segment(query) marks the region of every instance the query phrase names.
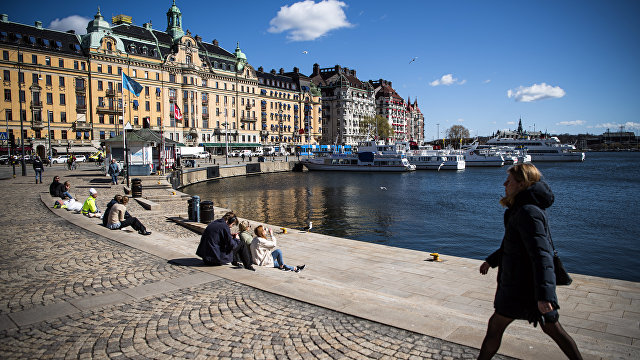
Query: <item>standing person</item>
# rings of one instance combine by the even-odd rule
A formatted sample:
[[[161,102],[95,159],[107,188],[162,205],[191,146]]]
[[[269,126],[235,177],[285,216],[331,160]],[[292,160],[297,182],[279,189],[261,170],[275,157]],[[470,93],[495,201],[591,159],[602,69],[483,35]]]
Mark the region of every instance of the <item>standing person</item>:
[[[118,177],[120,173],[120,168],[118,164],[117,163],[115,158],[112,158],[108,168],[108,174],[111,175],[112,179],[111,184],[113,185],[117,185]]]
[[[33,167],[35,174],[35,179],[37,185],[38,181],[42,184],[42,174],[44,171],[44,166],[42,161],[39,156],[35,155],[33,162]]]
[[[220,219],[211,222],[206,228],[201,238],[196,254],[201,257],[206,265],[212,265],[217,266],[227,264],[233,261],[233,251],[238,245],[240,240],[237,236],[233,237],[230,232],[230,228],[238,223],[236,215],[230,210]]]
[[[89,197],[85,201],[81,209],[81,213],[86,216],[91,217],[100,217],[100,211],[97,207],[95,200],[98,196],[97,191],[93,188],[89,188]]]
[[[119,200],[119,202],[112,205],[108,214],[107,228],[113,230],[117,229],[121,229],[125,227],[130,226],[140,234],[145,236],[151,234],[151,232],[146,230],[145,226],[135,217],[131,217],[125,218],[126,211],[126,206],[129,200],[127,196],[122,196]]]
[[[516,319],[527,320],[535,326],[539,323],[543,331],[555,341],[569,359],[583,359],[574,341],[560,325],[558,311],[559,307],[556,292],[556,283],[547,217],[545,210],[553,204],[554,196],[547,184],[541,180],[541,174],[535,166],[529,163],[514,165],[507,171],[508,176],[504,184],[505,196],[499,201],[506,209],[504,216],[505,233],[500,248],[488,257],[480,267],[480,273],[486,275],[490,267],[499,267],[497,277],[498,284],[494,302],[495,311],[489,320],[487,332],[483,341],[478,359],[490,359],[499,349],[503,334],[508,325]]]
[[[272,266],[281,270],[298,272],[304,269],[306,265],[301,265],[294,267],[284,264],[282,251],[280,249],[276,249],[277,244],[276,239],[273,235],[273,231],[269,228],[268,232],[270,236],[270,240],[267,240],[267,231],[263,225],[259,225],[255,230],[256,237],[253,239],[250,247],[253,261],[256,264],[260,266]]]

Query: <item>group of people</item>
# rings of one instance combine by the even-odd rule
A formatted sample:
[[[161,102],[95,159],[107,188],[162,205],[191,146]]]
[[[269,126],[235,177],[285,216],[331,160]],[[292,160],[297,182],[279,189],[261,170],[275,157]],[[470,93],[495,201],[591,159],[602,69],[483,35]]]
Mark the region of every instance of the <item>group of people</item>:
[[[104,226],[112,230],[121,229],[130,226],[141,235],[149,235],[151,234],[141,222],[138,218],[131,216],[127,211],[126,206],[129,201],[129,197],[122,195],[115,195],[113,199],[107,204],[105,212],[101,212],[96,203],[98,196],[98,192],[93,188],[89,188],[89,195],[82,205],[74,199],[70,192],[70,181],[60,182],[60,177],[55,175],[49,189],[50,195],[57,199],[54,204],[54,208],[63,208],[72,211],[76,211],[87,217],[100,217]]]
[[[277,248],[277,241],[271,229],[267,229],[264,225],[257,226],[254,231],[254,235],[251,234],[251,224],[247,221],[240,222],[234,212],[227,212],[223,217],[210,223],[202,235],[196,254],[201,257],[206,265],[218,266],[230,263],[235,266],[239,266],[241,261],[243,268],[255,271],[253,265],[274,267],[282,270],[299,272],[304,269],[305,265],[292,266],[284,264],[282,251]],[[237,225],[240,232],[236,234],[231,234],[231,228]]]

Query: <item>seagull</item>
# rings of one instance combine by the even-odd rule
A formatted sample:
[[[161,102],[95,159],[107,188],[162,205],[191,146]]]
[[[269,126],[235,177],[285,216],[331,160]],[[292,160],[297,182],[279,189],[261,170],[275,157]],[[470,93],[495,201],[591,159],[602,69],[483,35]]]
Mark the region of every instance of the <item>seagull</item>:
[[[387,188],[383,186],[382,186],[380,188],[381,190],[385,190],[386,192]]]
[[[304,50],[306,51],[302,51],[302,54],[308,54],[308,51]]]
[[[310,231],[312,228],[312,223],[310,220],[309,223],[308,227],[307,227],[303,230],[307,231]]]
[[[415,61],[418,57],[416,57],[412,58],[412,60],[408,63],[410,64]]]

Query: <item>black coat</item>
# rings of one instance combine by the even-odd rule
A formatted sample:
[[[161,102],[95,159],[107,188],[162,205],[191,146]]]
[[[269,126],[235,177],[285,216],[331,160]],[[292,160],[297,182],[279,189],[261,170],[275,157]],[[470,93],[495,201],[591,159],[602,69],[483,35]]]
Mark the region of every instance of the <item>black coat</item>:
[[[60,181],[53,181],[50,185],[49,189],[50,193],[51,196],[56,197],[61,197],[62,193],[61,189],[64,188],[64,184],[59,182]]]
[[[553,252],[549,237],[548,223],[545,209],[551,206],[554,201],[554,196],[547,184],[543,182],[538,182],[519,193],[516,197],[513,205],[505,211],[504,218],[505,234],[500,248],[486,259],[491,267],[499,266],[498,277],[498,287],[495,295],[494,306],[497,313],[511,318],[524,319],[536,323],[541,316],[537,307],[537,301],[549,301],[555,309],[559,308],[555,290],[556,284],[553,263]]]
[[[219,219],[210,223],[206,228],[201,238],[200,243],[195,254],[200,257],[207,263],[214,265],[221,265],[229,263],[233,260],[233,250],[238,244],[240,240],[232,238],[229,227],[223,219]]]

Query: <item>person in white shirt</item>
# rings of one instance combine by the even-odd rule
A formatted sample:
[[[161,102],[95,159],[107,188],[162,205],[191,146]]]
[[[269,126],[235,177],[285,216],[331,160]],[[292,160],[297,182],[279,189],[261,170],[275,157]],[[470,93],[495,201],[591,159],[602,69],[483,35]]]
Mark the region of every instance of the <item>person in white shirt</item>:
[[[263,225],[259,225],[255,230],[256,237],[252,241],[250,246],[253,262],[259,266],[272,266],[287,271],[293,271],[298,272],[304,269],[306,265],[301,265],[294,267],[284,264],[282,251],[280,249],[276,249],[277,243],[276,239],[273,235],[273,232],[270,228],[268,231],[270,239],[267,241],[267,231]]]

